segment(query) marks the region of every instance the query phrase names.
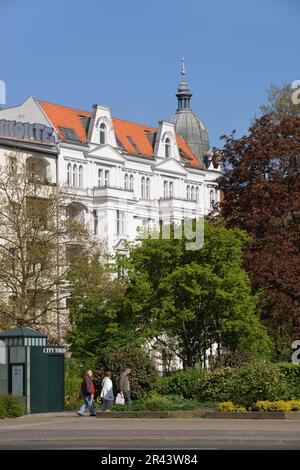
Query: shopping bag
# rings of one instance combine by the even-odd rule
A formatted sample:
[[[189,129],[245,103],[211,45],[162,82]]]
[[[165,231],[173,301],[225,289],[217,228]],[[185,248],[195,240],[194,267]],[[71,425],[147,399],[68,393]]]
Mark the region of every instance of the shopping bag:
[[[124,405],[125,401],[123,394],[119,393],[118,393],[116,397],[115,404],[118,405]]]

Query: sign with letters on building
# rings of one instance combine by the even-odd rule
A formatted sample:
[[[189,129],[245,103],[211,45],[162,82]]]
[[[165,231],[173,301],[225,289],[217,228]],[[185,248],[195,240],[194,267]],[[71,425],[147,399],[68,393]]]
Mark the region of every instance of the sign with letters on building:
[[[20,140],[39,142],[49,144],[55,144],[55,138],[53,134],[54,131],[53,128],[45,126],[46,125],[36,123],[32,124],[2,119],[0,122],[0,137],[13,138]]]

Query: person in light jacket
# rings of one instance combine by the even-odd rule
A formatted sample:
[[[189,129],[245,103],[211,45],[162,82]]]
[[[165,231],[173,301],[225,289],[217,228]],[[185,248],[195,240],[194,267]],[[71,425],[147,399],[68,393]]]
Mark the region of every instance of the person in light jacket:
[[[111,411],[113,406],[114,401],[113,384],[111,378],[112,374],[111,371],[107,371],[105,377],[102,382],[101,399],[102,397],[101,411]]]

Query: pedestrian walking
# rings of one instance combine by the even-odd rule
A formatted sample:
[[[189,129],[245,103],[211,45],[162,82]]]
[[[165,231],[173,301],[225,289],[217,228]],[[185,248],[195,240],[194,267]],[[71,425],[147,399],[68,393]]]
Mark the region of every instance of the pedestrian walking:
[[[131,373],[131,368],[126,368],[123,372],[120,377],[119,387],[121,395],[123,395],[125,400],[125,404],[126,402],[130,408],[132,404],[130,392],[130,385],[129,378],[128,378]]]
[[[114,401],[113,384],[111,379],[112,375],[112,371],[107,371],[105,377],[102,382],[101,398],[102,398],[101,410],[104,411],[111,411],[114,403]]]
[[[89,409],[89,415],[92,416],[96,416],[95,412],[94,399],[94,395],[95,389],[93,379],[93,372],[89,369],[85,375],[84,375],[81,386],[80,392],[81,396],[83,399],[83,403],[80,409],[78,410],[77,415],[79,416],[83,416],[87,406]]]

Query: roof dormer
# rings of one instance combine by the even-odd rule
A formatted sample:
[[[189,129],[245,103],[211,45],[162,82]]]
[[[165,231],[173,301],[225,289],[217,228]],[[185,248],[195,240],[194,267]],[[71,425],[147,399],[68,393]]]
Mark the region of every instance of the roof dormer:
[[[90,143],[102,145],[110,145],[113,147],[117,147],[116,139],[111,116],[110,108],[106,106],[97,104],[93,106],[93,111],[89,128],[88,136],[88,140]]]
[[[180,157],[177,143],[175,129],[173,124],[169,122],[165,121],[159,121],[159,127],[157,132],[157,136],[155,144],[154,153],[157,157],[161,158],[174,159],[180,161]]]

